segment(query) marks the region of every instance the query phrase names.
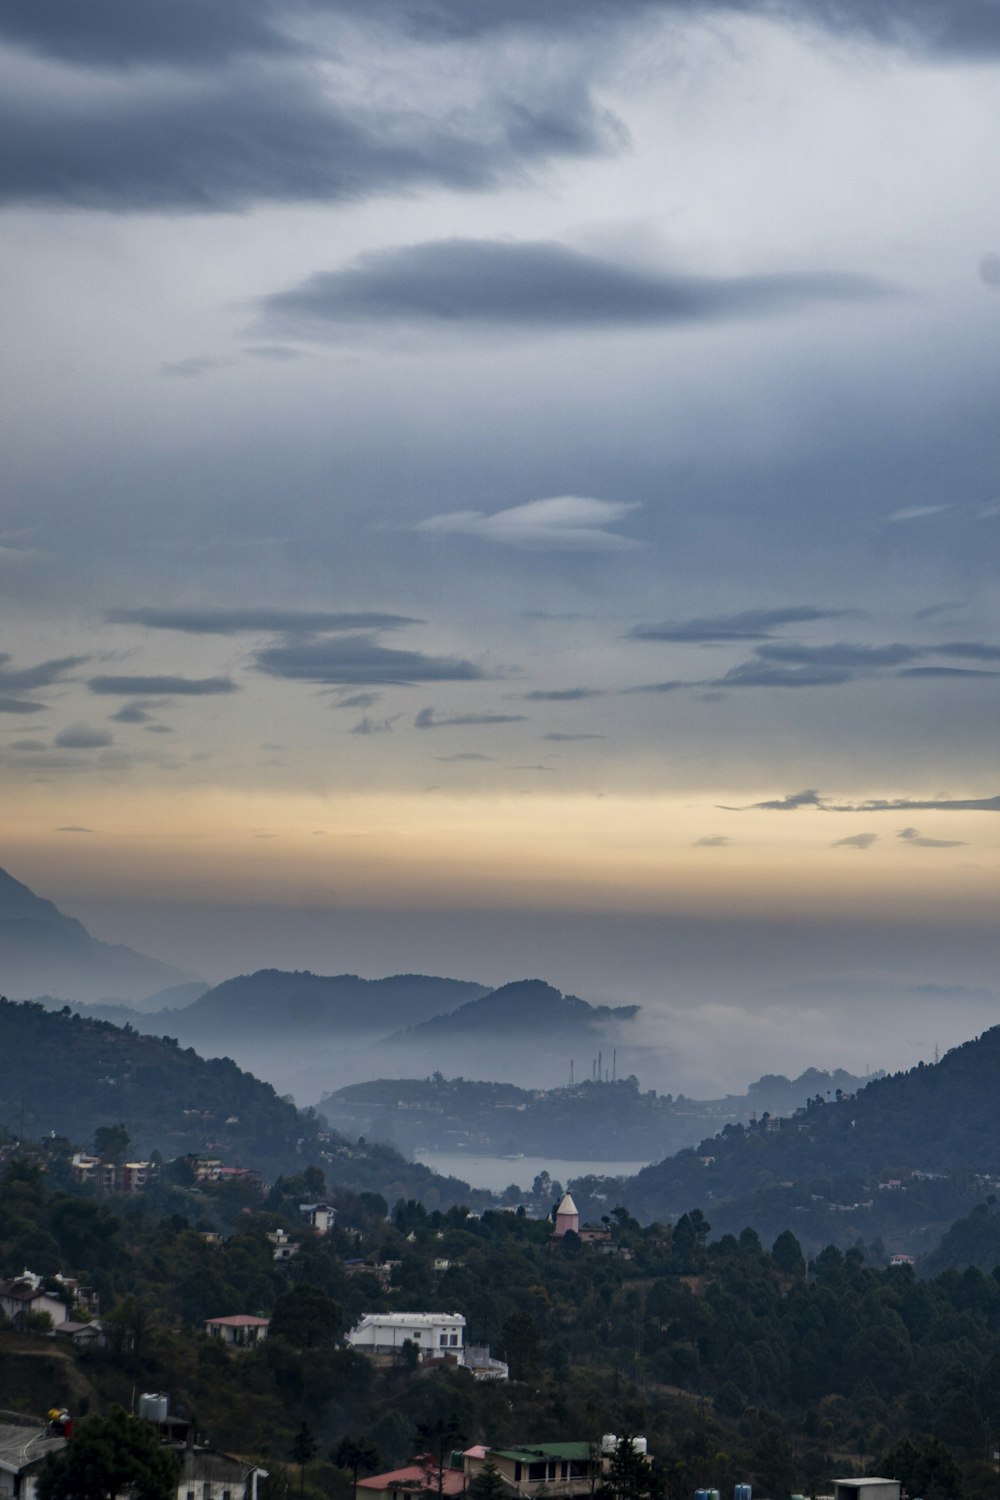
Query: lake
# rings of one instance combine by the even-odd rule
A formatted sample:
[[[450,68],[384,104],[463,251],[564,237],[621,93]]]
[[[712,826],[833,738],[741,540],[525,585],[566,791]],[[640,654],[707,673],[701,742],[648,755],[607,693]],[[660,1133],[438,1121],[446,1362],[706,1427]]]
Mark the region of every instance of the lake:
[[[436,1152],[417,1150],[413,1157],[442,1175],[458,1177],[474,1187],[500,1192],[513,1183],[523,1190],[530,1189],[534,1177],[544,1171],[565,1187],[570,1179],[589,1175],[620,1176],[633,1175],[646,1165],[647,1161],[611,1161],[567,1160],[549,1157],[523,1157],[511,1159],[468,1152]]]

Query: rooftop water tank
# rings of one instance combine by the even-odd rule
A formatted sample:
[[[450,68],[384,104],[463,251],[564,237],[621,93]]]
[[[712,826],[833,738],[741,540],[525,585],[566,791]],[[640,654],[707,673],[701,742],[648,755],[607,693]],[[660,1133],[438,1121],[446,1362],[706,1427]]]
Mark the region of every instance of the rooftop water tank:
[[[618,1444],[618,1437],[614,1434],[603,1434],[601,1441],[601,1452],[603,1456],[611,1456],[616,1453]]]
[[[138,1409],[139,1418],[155,1423],[164,1423],[168,1417],[169,1399],[167,1393],[144,1393],[139,1396]]]

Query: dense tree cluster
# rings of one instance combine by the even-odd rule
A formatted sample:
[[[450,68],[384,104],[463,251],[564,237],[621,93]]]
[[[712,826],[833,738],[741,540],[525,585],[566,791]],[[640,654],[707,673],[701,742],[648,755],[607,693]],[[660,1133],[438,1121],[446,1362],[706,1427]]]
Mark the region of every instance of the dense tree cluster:
[[[698,1486],[749,1480],[773,1495],[825,1485],[836,1471],[862,1471],[889,1461],[917,1478],[925,1498],[986,1494],[996,1482],[981,1457],[1000,1410],[1000,1278],[973,1267],[918,1280],[911,1268],[868,1264],[861,1250],[828,1248],[808,1263],[794,1234],[784,1230],[768,1251],[752,1229],[715,1239],[698,1209],[673,1224],[643,1226],[623,1207],[606,1217],[611,1241],[599,1252],[572,1235],[553,1245],[550,1224],[517,1212],[432,1211],[412,1198],[389,1208],[381,1195],[328,1188],[318,1168],[277,1182],[267,1204],[222,1203],[229,1191],[172,1187],[168,1202],[134,1199],[124,1209],[53,1187],[37,1164],[14,1161],[0,1179],[0,1272],[63,1270],[100,1289],[109,1348],[50,1362],[51,1399],[78,1400],[82,1379],[96,1411],[128,1403],[133,1388],[169,1390],[175,1410],[193,1414],[221,1445],[261,1455],[277,1474],[295,1457],[303,1423],[316,1449],[288,1472],[291,1491],[347,1498],[355,1474],[478,1440],[499,1443],[597,1438],[604,1431],[645,1433],[657,1463],[613,1480],[623,1500],[647,1500],[633,1485],[649,1480],[649,1496],[683,1496]],[[487,1342],[512,1366],[509,1386],[478,1385],[464,1369],[415,1374],[415,1358],[381,1370],[340,1343],[341,1333],[366,1311],[417,1309],[460,1310],[471,1342]],[[255,1349],[234,1357],[204,1335],[204,1319],[243,1311],[271,1317],[270,1337]],[[0,1405],[26,1408],[27,1335],[0,1335]],[[321,1192],[339,1208],[334,1232],[318,1238],[302,1225],[296,1205]],[[297,1248],[286,1265],[275,1263],[273,1236],[280,1229]],[[230,1222],[221,1244],[213,1230],[222,1212]]]

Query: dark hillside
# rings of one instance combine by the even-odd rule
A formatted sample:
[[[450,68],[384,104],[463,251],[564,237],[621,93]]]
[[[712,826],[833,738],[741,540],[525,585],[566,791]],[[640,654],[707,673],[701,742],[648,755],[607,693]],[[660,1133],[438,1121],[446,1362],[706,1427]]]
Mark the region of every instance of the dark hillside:
[[[458,1202],[488,1205],[492,1195],[472,1192],[462,1180],[440,1177],[427,1167],[409,1162],[389,1146],[353,1144],[333,1132],[322,1132],[319,1123],[228,1058],[205,1059],[167,1037],[153,1037],[65,1011],[53,1013],[32,1002],[18,1003],[0,999],[0,1129],[28,1137],[55,1133],[83,1146],[92,1142],[97,1126],[124,1122],[131,1138],[131,1150],[142,1158],[157,1150],[168,1159],[191,1152],[208,1152],[271,1177],[300,1171],[310,1163],[324,1168],[329,1184],[421,1199],[436,1207]]]
[[[837,1236],[907,1235],[919,1226],[939,1236],[945,1224],[970,1209],[980,1179],[1000,1174],[1000,1116],[995,1105],[1000,1072],[1000,1026],[949,1052],[940,1062],[877,1080],[855,1094],[829,1100],[818,1098],[786,1119],[761,1121],[755,1126],[728,1125],[722,1132],[609,1188],[594,1181],[580,1187],[584,1202],[600,1202],[593,1195],[609,1192],[643,1219],[670,1219],[694,1202],[702,1205],[719,1228],[750,1222],[765,1231],[792,1224],[799,1235],[814,1242]]]

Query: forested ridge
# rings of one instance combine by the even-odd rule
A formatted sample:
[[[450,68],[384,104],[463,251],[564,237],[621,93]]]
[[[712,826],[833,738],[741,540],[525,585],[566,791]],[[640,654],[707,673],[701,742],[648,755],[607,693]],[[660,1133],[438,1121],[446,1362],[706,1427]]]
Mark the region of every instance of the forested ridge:
[[[369,1186],[395,1195],[420,1195],[433,1204],[491,1202],[491,1195],[473,1192],[464,1181],[438,1176],[421,1164],[408,1162],[390,1146],[350,1142],[323,1127],[313,1111],[300,1112],[291,1101],[226,1057],[206,1059],[168,1037],[145,1036],[131,1028],[62,1011],[53,1013],[37,1003],[0,1000],[0,1130],[26,1137],[55,1134],[85,1146],[100,1126],[121,1122],[127,1127],[133,1153],[169,1159],[193,1152],[207,1152],[254,1170],[267,1178],[312,1164],[337,1162],[336,1180],[346,1186]]]
[[[833,1238],[844,1244],[881,1235],[894,1247],[919,1253],[932,1247],[949,1222],[967,1212],[1000,1171],[1000,1116],[996,1108],[996,1088],[1000,1070],[1000,1030],[998,1026],[947,1053],[940,1062],[875,1080],[853,1095],[817,1096],[803,1108],[780,1120],[761,1119],[755,1126],[729,1125],[696,1146],[642,1170],[632,1179],[574,1181],[573,1190],[583,1208],[598,1210],[610,1200],[623,1203],[641,1219],[675,1217],[689,1203],[701,1204],[720,1228],[737,1229],[748,1222],[771,1236],[790,1224],[807,1243],[818,1246]]]

